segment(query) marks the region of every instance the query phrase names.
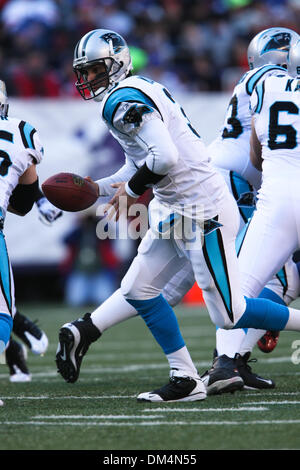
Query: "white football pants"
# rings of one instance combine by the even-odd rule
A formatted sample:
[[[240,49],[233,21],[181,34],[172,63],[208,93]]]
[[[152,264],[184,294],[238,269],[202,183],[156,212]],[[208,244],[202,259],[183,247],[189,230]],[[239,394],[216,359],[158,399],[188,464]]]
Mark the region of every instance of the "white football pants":
[[[232,328],[245,311],[246,305],[241,287],[235,242],[240,223],[240,218],[236,203],[229,191],[223,202],[223,207],[217,218],[218,228],[207,233],[203,238],[203,243],[199,243],[199,235],[195,242],[183,239],[179,242],[172,235],[168,239],[158,238],[152,229],[149,230],[139,246],[138,253],[121,283],[121,291],[125,298],[135,300],[147,300],[158,296],[165,286],[176,273],[186,266],[186,257],[190,261],[196,281],[203,292],[203,296],[211,318],[215,324],[223,328]],[[197,236],[201,230],[200,226],[197,226]]]
[[[284,178],[277,180],[263,182],[259,195],[257,207],[249,224],[239,252],[239,263],[243,292],[248,297],[257,297],[270,279],[279,272],[284,265],[294,252],[300,248],[300,204],[299,183],[290,179],[288,184],[283,188]],[[294,293],[290,295],[294,298]]]

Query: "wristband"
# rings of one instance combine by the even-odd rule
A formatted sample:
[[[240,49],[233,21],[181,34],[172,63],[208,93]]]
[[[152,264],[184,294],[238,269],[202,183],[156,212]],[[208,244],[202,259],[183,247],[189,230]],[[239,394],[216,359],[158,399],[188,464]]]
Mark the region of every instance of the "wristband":
[[[146,163],[143,164],[132,177],[127,184],[130,191],[136,195],[132,197],[137,197],[141,195],[150,187],[156,184],[163,179],[167,175],[159,175],[153,172],[147,167]]]

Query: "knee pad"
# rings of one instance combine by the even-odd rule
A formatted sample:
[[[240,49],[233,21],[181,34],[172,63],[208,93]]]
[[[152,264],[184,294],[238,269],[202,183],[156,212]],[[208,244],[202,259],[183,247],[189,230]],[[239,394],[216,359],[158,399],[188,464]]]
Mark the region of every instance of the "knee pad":
[[[141,300],[145,300],[150,299],[156,297],[161,294],[161,289],[154,288],[147,278],[147,267],[144,261],[144,257],[138,255],[133,261],[129,269],[121,282],[121,287],[120,285],[121,292],[125,299]]]

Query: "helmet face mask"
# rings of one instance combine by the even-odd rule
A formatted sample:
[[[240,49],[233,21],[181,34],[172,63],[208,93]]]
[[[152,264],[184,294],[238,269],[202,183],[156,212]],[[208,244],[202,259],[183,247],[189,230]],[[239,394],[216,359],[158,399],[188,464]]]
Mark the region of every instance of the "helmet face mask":
[[[87,66],[74,68],[75,73],[77,77],[77,80],[75,84],[76,87],[81,96],[86,100],[97,98],[97,94],[103,93],[107,88],[109,84],[109,73],[106,66],[105,61],[99,62],[94,63]],[[96,72],[94,78],[89,80],[88,77],[88,69],[96,68],[102,62],[104,66],[104,71],[98,73]]]
[[[73,68],[77,78],[75,85],[81,96],[86,100],[93,99],[97,101],[101,101],[106,93],[118,82],[126,77],[132,68],[129,49],[124,39],[118,34],[111,31],[98,29],[88,33],[77,43],[74,54]],[[92,78],[88,78],[90,69],[94,71]],[[97,65],[100,70],[97,72]]]
[[[299,39],[299,35],[291,29],[279,27],[277,28],[269,28],[256,35],[249,44],[247,53],[249,68],[251,69],[268,64],[272,64],[284,66],[286,67],[288,63],[289,53],[290,47]]]

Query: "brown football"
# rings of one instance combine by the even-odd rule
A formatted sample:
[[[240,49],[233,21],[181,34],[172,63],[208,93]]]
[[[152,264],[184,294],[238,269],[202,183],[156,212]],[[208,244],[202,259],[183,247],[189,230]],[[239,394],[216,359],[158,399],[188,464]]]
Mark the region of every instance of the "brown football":
[[[92,183],[86,180],[82,177],[72,173],[62,172],[49,177],[42,185],[42,189],[45,196],[53,205],[62,210],[72,212],[80,211],[86,209],[94,204],[98,197],[97,193]]]

